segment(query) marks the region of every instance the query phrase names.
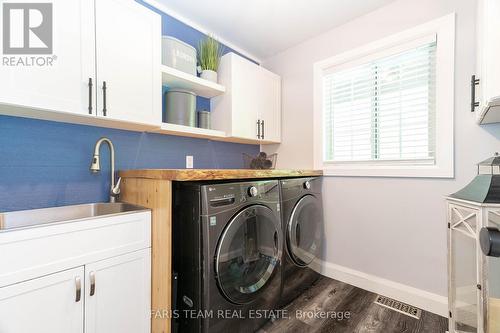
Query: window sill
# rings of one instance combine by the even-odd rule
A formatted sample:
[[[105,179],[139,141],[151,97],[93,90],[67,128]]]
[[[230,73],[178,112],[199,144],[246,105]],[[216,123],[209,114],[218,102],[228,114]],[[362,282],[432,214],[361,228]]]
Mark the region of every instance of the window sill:
[[[388,177],[411,178],[454,178],[454,173],[453,166],[445,167],[440,167],[436,165],[395,165],[353,164],[346,164],[328,165],[326,164],[319,168],[323,170],[323,175],[328,176],[364,177]]]

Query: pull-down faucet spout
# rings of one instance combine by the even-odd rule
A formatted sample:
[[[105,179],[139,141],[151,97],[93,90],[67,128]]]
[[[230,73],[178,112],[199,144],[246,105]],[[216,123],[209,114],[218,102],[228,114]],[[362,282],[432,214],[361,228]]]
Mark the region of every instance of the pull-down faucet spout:
[[[100,148],[102,143],[107,143],[109,147],[110,151],[110,155],[111,173],[110,178],[111,182],[110,195],[110,202],[116,202],[116,198],[120,195],[120,188],[121,178],[119,178],[115,185],[115,154],[114,147],[110,139],[106,138],[107,137],[102,137],[96,142],[94,151],[94,155],[91,162],[90,169],[92,173],[98,173],[100,170]]]

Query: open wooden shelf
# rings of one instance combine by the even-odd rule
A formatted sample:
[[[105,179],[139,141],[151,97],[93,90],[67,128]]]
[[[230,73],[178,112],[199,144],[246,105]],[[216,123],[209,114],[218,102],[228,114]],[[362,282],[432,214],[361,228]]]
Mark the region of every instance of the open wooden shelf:
[[[209,139],[219,141],[226,141],[226,136],[225,132],[216,130],[193,127],[174,124],[166,123],[162,123],[161,128],[153,131],[157,133],[165,134],[190,137],[201,138]]]
[[[184,89],[191,91],[195,93],[199,96],[207,98],[211,98],[224,93],[226,89],[221,85],[198,77],[181,71],[174,68],[163,65],[161,65],[162,77],[162,83],[170,88]]]

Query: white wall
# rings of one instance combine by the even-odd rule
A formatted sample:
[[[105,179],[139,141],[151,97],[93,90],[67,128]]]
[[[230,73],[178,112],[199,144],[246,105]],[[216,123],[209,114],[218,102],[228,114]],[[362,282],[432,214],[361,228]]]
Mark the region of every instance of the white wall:
[[[399,0],[290,49],[264,62],[264,66],[281,75],[283,79],[283,144],[264,148],[269,152],[278,152],[278,168],[313,168],[312,140],[313,82],[313,63],[337,54],[456,11],[455,130],[455,179],[370,178],[324,177],[324,199],[326,228],[323,271],[333,276],[343,276],[334,273],[338,267],[369,279],[377,280],[401,290],[406,289],[419,296],[443,303],[436,311],[435,304],[427,307],[443,315],[446,311],[447,277],[446,213],[444,197],[462,187],[475,176],[475,164],[500,150],[500,125],[492,125],[481,127],[475,124],[474,116],[470,111],[470,76],[475,70],[475,25],[476,15],[475,0]],[[406,297],[405,301],[412,302],[412,297]],[[416,300],[416,305],[427,306]]]

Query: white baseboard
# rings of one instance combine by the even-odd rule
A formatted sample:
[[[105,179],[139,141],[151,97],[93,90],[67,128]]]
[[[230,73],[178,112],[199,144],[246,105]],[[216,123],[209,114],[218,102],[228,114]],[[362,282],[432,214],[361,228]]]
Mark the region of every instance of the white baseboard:
[[[346,267],[322,261],[317,261],[311,267],[323,275],[360,288],[395,299],[402,302],[415,306],[424,310],[448,318],[448,302],[447,297],[432,293],[406,285],[382,278],[359,271]]]

